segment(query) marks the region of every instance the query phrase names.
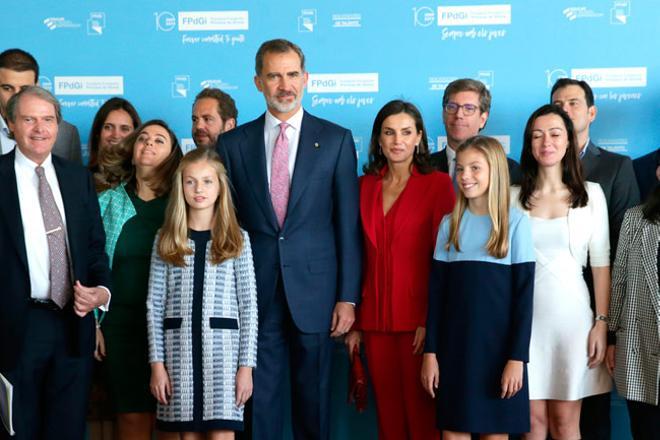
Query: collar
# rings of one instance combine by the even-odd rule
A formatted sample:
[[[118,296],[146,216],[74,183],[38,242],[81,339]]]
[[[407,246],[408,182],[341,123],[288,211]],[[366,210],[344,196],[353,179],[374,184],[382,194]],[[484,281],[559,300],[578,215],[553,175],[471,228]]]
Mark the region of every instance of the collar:
[[[586,153],[588,148],[590,144],[590,138],[587,138],[586,142],[582,148],[579,153],[579,159],[582,159]]]
[[[451,164],[454,160],[455,162],[456,154],[455,150],[448,145],[447,145],[445,149],[446,150],[447,160],[448,164]]]
[[[0,116],[0,131],[2,131],[8,138],[9,136],[9,132],[8,125],[2,116]]]
[[[25,156],[18,146],[14,149],[15,153],[15,164],[24,169],[29,169],[34,171],[37,166],[41,166],[47,170],[53,168],[52,159],[52,154],[49,154],[44,161],[40,165]]]
[[[300,130],[304,113],[302,105],[297,112],[286,121],[282,121],[278,119],[269,112],[271,111],[266,111],[265,121],[265,125],[267,129],[272,129],[279,128],[279,124],[285,122],[297,131]]]

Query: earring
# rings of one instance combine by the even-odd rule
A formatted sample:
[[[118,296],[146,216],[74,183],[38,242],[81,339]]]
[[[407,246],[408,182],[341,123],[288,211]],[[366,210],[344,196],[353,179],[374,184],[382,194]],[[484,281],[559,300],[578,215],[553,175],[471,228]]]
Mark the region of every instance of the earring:
[[[417,154],[415,155],[419,154],[419,145],[415,145],[414,154]]]

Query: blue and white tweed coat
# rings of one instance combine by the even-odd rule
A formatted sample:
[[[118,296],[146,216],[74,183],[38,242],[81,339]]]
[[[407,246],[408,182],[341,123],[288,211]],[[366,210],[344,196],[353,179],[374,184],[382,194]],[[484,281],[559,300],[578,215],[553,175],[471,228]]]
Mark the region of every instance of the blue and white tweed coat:
[[[258,320],[256,285],[251,248],[248,234],[242,230],[244,246],[240,256],[217,265],[210,263],[210,240],[207,244],[203,294],[202,327],[203,421],[216,420],[243,421],[243,408],[235,407],[235,378],[239,366],[256,367]],[[147,318],[149,345],[149,362],[164,362],[172,384],[172,395],[169,405],[157,405],[157,419],[167,422],[185,422],[193,420],[194,399],[192,337],[192,316],[194,261],[194,242],[188,239],[193,254],[185,256],[186,267],[177,267],[164,262],[157,253],[158,233],[152,252],[147,304]]]

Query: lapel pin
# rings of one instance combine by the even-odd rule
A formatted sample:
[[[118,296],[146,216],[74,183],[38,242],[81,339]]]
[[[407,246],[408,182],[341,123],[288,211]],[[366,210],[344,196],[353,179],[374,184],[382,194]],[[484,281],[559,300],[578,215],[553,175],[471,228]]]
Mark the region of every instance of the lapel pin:
[[[314,145],[314,147],[318,149],[319,147],[320,149],[320,146],[318,142],[315,142]]]

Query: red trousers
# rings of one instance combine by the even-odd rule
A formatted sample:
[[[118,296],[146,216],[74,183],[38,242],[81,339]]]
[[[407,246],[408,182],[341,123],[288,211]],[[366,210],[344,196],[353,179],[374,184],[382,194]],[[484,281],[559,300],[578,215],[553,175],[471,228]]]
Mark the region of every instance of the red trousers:
[[[377,409],[379,440],[429,440],[440,439],[440,433],[436,428],[436,417],[435,402],[422,388],[420,378],[422,355],[413,355],[414,332],[387,333],[383,332],[362,332],[369,373],[375,396]]]

